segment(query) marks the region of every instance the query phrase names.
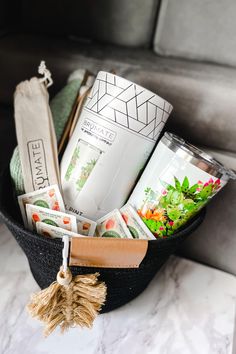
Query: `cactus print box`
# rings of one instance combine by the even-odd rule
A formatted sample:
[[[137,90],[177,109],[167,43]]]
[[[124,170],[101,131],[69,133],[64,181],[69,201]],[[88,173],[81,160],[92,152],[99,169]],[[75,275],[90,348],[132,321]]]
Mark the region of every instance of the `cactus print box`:
[[[132,191],[135,182],[140,172],[144,167],[167,120],[172,110],[172,106],[166,101],[152,92],[127,80],[112,74],[100,71],[87,99],[73,133],[62,158],[61,165],[61,174],[62,186],[66,210],[76,215],[81,215],[92,220],[100,219],[112,210],[123,206]]]

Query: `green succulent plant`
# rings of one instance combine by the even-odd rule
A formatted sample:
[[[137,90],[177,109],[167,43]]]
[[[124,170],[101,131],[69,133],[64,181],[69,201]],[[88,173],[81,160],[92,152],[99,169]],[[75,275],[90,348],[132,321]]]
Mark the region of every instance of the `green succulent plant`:
[[[177,177],[174,177],[174,185],[169,184],[164,181],[160,181],[163,187],[165,188],[164,193],[160,198],[158,194],[149,187],[145,189],[145,198],[144,203],[149,202],[153,205],[152,210],[161,209],[164,214],[163,215],[162,221],[155,220],[154,214],[149,217],[144,215],[142,219],[150,230],[159,237],[165,237],[173,234],[178,229],[181,227],[201,209],[216,192],[216,190],[220,188],[220,179],[214,182],[211,178],[207,183],[203,184],[201,181],[190,186],[189,180],[187,176],[185,176],[181,184]]]

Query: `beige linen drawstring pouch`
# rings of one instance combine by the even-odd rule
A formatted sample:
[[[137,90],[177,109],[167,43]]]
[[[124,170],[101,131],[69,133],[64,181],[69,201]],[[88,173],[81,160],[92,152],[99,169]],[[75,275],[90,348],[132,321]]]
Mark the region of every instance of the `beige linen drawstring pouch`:
[[[57,146],[56,138],[53,123],[52,116],[49,105],[49,97],[47,89],[52,83],[50,72],[46,68],[43,61],[39,68],[39,72],[44,74],[44,78],[40,79],[35,77],[29,80],[20,83],[16,88],[14,98],[16,131],[25,189],[26,193],[31,192],[57,183],[60,187],[60,182]]]

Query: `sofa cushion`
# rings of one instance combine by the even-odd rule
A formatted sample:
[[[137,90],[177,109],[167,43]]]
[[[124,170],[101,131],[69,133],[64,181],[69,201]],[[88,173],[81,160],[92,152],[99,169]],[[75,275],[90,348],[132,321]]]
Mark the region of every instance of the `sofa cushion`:
[[[236,240],[236,219],[235,215],[236,205],[236,182],[231,180],[210,203],[207,209],[207,213],[205,221],[203,223],[186,241],[181,249],[181,255],[205,263],[236,275],[236,264],[235,260]],[[236,170],[236,154],[222,152],[222,151],[207,150],[207,152],[215,156],[217,159],[228,167]]]
[[[166,61],[164,65],[157,65],[156,70],[151,69],[145,70],[133,70],[126,74],[129,79],[153,91],[166,99],[173,105],[174,109],[166,125],[166,129],[171,130],[198,145],[205,145],[213,147],[217,149],[223,149],[236,152],[236,92],[235,88],[236,76],[236,70],[223,68],[207,65],[199,65],[191,63],[174,61],[170,62]]]
[[[174,110],[167,124],[167,128],[176,132],[194,143],[227,150],[236,151],[236,118],[235,114],[236,108],[236,92],[235,88],[236,76],[236,69],[207,64],[196,63],[177,59],[161,58],[147,50],[124,48],[113,46],[82,44],[54,37],[13,35],[0,39],[0,65],[1,69],[0,92],[0,102],[11,104],[15,87],[17,83],[37,74],[37,66],[41,59],[45,60],[53,76],[54,84],[49,90],[51,96],[64,85],[71,71],[80,68],[87,68],[95,73],[99,70],[114,70],[119,74],[155,92],[173,104]]]
[[[81,37],[89,38],[121,45],[136,46],[148,46],[151,42],[152,36],[154,31],[157,7],[159,0],[118,0],[80,0],[76,1],[60,0],[40,0],[40,9],[45,9],[45,11],[37,11],[37,6],[35,1],[29,0],[22,0],[21,11],[21,28],[28,32],[33,33],[33,32],[59,35],[61,34],[74,35]]]
[[[180,0],[176,1],[168,0],[163,0],[162,2],[157,25],[154,46],[156,53],[167,56],[171,56],[208,61],[236,66],[236,48],[235,44],[236,28],[235,14],[236,12],[236,2],[233,0],[210,0],[206,1],[186,0]]]

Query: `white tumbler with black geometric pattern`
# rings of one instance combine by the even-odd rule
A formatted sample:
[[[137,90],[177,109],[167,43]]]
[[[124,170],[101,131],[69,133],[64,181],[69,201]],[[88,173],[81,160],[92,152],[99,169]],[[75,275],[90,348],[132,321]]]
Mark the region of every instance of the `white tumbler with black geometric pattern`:
[[[110,73],[101,71],[98,74],[90,94],[82,111],[81,115],[61,161],[61,175],[64,198],[67,210],[72,213],[81,215],[96,220],[115,208],[120,208],[126,201],[140,172],[143,168],[173,108],[169,103],[157,95],[134,83]]]

